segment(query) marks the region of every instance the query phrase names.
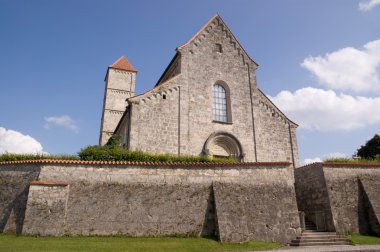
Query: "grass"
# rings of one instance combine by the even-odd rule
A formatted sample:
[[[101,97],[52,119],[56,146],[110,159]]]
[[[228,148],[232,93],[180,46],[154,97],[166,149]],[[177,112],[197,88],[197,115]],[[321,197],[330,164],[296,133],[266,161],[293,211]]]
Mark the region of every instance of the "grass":
[[[112,251],[123,252],[127,252],[131,251],[136,252],[183,252],[230,251],[237,251],[258,250],[279,248],[282,244],[271,242],[252,241],[247,243],[221,243],[215,240],[206,238],[178,238],[172,237],[150,238],[143,238],[115,236],[101,236],[85,237],[81,236],[75,237],[47,237],[19,236],[7,234],[0,234],[0,251],[15,252],[23,251],[24,252],[42,252],[46,251],[53,252],[72,252],[76,251],[103,252]]]
[[[347,237],[352,241],[353,244],[358,245],[369,245],[380,244],[380,237],[376,236],[364,235],[352,234]]]

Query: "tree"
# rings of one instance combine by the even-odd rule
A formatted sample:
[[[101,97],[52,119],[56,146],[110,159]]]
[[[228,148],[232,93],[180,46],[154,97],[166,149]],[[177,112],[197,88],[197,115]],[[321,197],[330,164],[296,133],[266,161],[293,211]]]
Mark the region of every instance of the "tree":
[[[361,158],[369,159],[373,159],[377,156],[375,155],[380,155],[380,136],[377,134],[375,134],[373,138],[366,142],[366,144],[361,146],[357,151],[357,155]]]

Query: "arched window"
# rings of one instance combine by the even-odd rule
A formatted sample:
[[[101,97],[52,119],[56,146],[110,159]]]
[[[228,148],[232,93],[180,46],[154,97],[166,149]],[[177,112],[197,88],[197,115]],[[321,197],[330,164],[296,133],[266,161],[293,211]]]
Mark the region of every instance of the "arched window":
[[[228,86],[226,85],[220,84],[218,83],[213,86],[213,119],[214,121],[227,122],[231,122],[230,108],[229,103],[229,93]]]

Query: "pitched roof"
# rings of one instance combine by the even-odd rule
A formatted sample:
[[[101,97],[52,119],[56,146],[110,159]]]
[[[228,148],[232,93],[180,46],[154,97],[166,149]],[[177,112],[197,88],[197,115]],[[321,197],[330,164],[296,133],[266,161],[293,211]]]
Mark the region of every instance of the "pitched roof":
[[[135,70],[133,66],[129,63],[128,59],[123,56],[122,55],[119,59],[109,66],[111,68],[123,70],[134,72],[137,72],[137,70]]]

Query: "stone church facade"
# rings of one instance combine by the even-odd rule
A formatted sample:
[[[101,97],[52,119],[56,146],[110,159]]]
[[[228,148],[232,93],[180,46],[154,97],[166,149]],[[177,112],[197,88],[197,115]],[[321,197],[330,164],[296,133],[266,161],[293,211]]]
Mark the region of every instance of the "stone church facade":
[[[109,66],[105,80],[106,84],[100,138],[100,145],[104,145],[112,134],[116,133],[121,136],[123,146],[128,149],[156,153],[168,153],[182,155],[206,155],[222,157],[232,156],[238,161],[253,162],[267,162],[286,161],[292,163],[294,167],[298,166],[298,151],[296,139],[296,124],[290,120],[273,104],[257,86],[256,73],[258,65],[245,51],[219,15],[215,15],[191,38],[184,44],[176,48],[176,54],[154,87],[145,93],[135,96],[135,82],[137,72],[124,56]]]

